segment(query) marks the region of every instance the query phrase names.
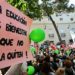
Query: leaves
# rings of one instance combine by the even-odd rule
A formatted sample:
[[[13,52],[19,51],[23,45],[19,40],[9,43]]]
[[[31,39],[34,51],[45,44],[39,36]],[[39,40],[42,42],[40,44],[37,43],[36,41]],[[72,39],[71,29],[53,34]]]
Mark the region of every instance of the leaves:
[[[7,2],[11,4],[13,6],[24,12],[25,12],[26,8],[27,8],[27,4],[26,1],[22,0],[7,0]]]
[[[13,0],[7,0],[7,2],[11,4],[12,2],[13,4]]]
[[[55,12],[61,12],[68,11],[68,12],[72,11],[73,13],[74,9],[73,5],[72,4],[69,8],[68,5],[69,0],[52,0],[54,1],[50,0],[41,0],[42,2],[43,3],[39,5],[38,0],[7,0],[10,4],[14,6],[20,10],[31,18],[35,19],[39,19],[42,18],[43,15],[48,15],[46,14],[50,15],[54,13]]]

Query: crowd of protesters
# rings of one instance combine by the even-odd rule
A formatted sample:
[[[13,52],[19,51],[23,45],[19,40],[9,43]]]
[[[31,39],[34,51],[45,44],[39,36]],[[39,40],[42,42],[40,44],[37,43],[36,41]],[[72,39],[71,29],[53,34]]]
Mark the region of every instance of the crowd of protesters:
[[[28,67],[29,65],[34,66],[35,70],[35,73],[32,75],[75,75],[75,49],[74,48],[70,48],[70,46],[68,49],[70,53],[68,54],[65,52],[68,50],[65,49],[66,45],[65,44],[61,44],[57,46],[54,46],[54,44],[51,44],[47,42],[45,42],[42,44],[41,45],[39,48],[39,53],[35,55],[36,60],[34,61],[28,61],[27,63]],[[59,53],[58,54],[53,52],[57,49],[59,50]]]

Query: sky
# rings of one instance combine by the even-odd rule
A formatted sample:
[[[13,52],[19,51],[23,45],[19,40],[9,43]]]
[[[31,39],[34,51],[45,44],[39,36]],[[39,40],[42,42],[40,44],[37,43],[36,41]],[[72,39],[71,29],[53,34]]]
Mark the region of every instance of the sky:
[[[75,0],[70,0],[69,4],[75,4]]]
[[[74,4],[75,4],[75,0],[68,0],[70,1],[69,4],[69,5]],[[41,0],[39,0],[39,3],[41,3]]]

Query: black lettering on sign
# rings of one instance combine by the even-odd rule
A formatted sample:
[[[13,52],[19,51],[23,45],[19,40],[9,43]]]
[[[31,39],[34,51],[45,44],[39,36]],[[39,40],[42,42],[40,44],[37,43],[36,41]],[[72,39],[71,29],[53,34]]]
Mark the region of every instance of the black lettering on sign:
[[[21,23],[22,24],[27,25],[27,21],[23,19],[23,18],[11,11],[7,9],[6,10],[6,16],[11,18]]]
[[[12,55],[13,54],[9,53],[7,55],[7,59],[11,59]]]
[[[2,15],[2,8],[0,4],[0,12]]]
[[[25,36],[27,35],[27,31],[24,30],[20,28],[18,28],[15,26],[10,24],[6,24],[6,31],[12,32],[15,33],[22,35],[26,35]]]
[[[1,20],[0,22],[1,24]],[[1,25],[0,27],[1,29]]]
[[[22,40],[18,40],[17,45],[18,46],[23,46],[24,42]]]
[[[19,51],[21,52],[17,52],[15,49],[15,52],[9,52],[7,55],[7,59],[11,60],[12,59],[19,58],[23,57],[23,52]]]
[[[1,38],[0,39],[0,45],[5,46],[13,46],[13,39]]]
[[[15,53],[17,56],[17,58],[23,57],[23,52],[17,52]]]
[[[28,52],[26,50],[25,55],[26,53],[26,58],[28,58]]]
[[[0,61],[6,60],[5,59],[5,54],[3,52],[1,56],[0,54]]]

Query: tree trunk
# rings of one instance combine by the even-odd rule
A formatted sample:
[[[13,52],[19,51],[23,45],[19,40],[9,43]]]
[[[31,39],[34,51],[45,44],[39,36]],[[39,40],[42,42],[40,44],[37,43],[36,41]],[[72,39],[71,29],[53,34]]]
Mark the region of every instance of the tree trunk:
[[[47,15],[51,21],[54,27],[58,37],[60,43],[61,41],[62,43],[62,40],[57,27],[55,22],[51,16],[51,14],[50,16],[47,9],[45,10],[47,14]]]
[[[55,22],[51,16],[51,15],[48,14],[48,12],[46,11],[47,15],[51,21],[55,29],[56,32],[59,40],[59,42],[62,42],[61,36],[60,35],[57,27]],[[47,10],[47,9],[46,9]]]
[[[51,16],[48,16],[52,23],[54,27],[58,37],[58,38],[61,43],[62,40],[58,30],[56,25],[55,22]]]
[[[45,5],[44,6],[46,7],[43,8],[47,15],[51,21],[54,27],[58,37],[60,43],[61,41],[62,43],[62,40],[58,30],[55,22],[51,16],[50,14],[51,13],[47,11],[50,11],[47,6],[46,1],[44,1]]]

